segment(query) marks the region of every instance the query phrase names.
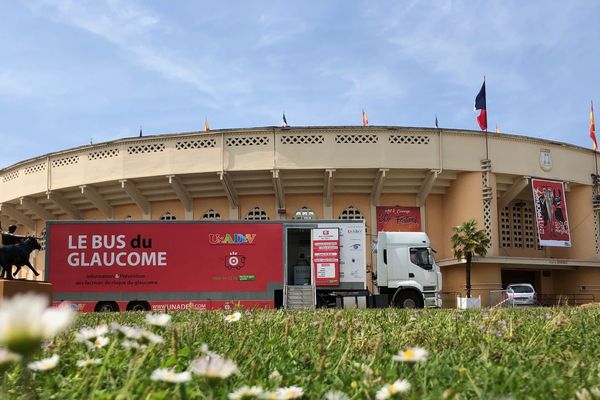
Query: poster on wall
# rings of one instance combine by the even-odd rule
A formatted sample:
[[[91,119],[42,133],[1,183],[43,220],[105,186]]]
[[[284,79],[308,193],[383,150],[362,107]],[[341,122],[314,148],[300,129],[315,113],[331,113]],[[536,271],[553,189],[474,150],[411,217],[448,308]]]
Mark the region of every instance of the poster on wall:
[[[311,258],[313,266],[314,276],[314,282],[316,286],[339,286],[339,230],[336,228],[316,228],[312,230],[312,251]]]
[[[382,206],[376,207],[377,227],[377,231],[396,232],[421,232],[421,215],[419,207]]]
[[[539,242],[540,246],[570,247],[571,243],[567,213],[567,207],[563,182],[552,181],[537,179],[532,179],[532,190],[535,209],[535,217]]]

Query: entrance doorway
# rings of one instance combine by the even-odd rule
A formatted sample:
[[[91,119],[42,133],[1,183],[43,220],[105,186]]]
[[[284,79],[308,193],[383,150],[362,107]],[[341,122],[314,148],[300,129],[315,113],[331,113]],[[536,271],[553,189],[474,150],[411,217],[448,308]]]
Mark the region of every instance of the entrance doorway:
[[[502,288],[505,289],[507,285],[517,283],[528,283],[532,285],[537,293],[541,293],[541,271],[529,270],[524,270],[518,269],[512,270],[502,269],[501,274],[502,284]]]
[[[286,252],[286,263],[287,285],[301,286],[302,285],[311,285],[311,229],[301,228],[287,228],[287,239],[285,248]]]

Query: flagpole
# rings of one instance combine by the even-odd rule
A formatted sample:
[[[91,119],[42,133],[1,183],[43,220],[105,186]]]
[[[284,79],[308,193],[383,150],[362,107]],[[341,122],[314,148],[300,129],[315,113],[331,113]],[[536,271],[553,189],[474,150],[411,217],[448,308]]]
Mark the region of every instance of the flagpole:
[[[485,138],[486,154],[486,160],[489,160],[488,138],[488,129],[487,124],[489,113],[488,114],[487,97],[487,87],[485,92],[486,96],[485,104],[486,120]],[[484,87],[486,82],[485,74],[484,77]]]

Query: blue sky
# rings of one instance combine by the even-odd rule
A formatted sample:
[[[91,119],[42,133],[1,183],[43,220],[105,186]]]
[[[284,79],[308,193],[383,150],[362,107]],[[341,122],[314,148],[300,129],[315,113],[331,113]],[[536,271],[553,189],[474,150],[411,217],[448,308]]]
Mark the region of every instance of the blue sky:
[[[141,124],[145,135],[201,130],[206,116],[212,129],[280,125],[283,110],[290,125],[361,125],[361,109],[366,110],[371,125],[433,126],[435,113],[442,127],[478,130],[472,105],[485,75],[487,82],[488,125],[493,132],[497,123],[503,132],[556,140],[590,148],[589,129],[589,102],[594,99],[600,111],[599,66],[600,2],[582,1],[376,1],[243,1],[30,0],[0,2],[0,167],[59,150],[137,135]]]

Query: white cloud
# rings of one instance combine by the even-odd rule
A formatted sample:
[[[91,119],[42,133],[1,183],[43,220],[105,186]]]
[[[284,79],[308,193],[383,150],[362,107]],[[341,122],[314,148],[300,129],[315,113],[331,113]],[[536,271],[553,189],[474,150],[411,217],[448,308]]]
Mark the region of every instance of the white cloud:
[[[187,65],[192,64],[187,60],[178,58],[167,50],[152,45],[152,35],[160,33],[161,25],[167,23],[158,16],[132,3],[119,0],[89,1],[61,0],[40,0],[26,2],[32,10],[57,22],[74,27],[96,35],[116,45],[121,49],[135,55],[131,59],[149,70],[157,72],[167,78],[185,83],[208,95],[216,96],[217,90],[211,83],[212,78],[200,68]]]

